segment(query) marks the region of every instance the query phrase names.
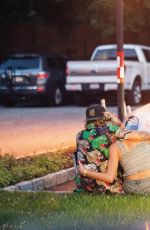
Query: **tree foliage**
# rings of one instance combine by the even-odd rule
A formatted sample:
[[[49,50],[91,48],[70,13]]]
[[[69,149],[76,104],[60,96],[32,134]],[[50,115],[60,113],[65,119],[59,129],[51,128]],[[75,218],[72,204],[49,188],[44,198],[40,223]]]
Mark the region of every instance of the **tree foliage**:
[[[92,26],[96,30],[100,32],[102,37],[113,35],[115,31],[115,0],[65,0],[1,0],[0,15],[1,23],[22,22],[40,22],[53,24],[63,30],[66,28],[71,28],[73,25],[81,23],[86,23]],[[150,0],[123,0],[124,4],[124,19],[125,31],[134,33],[138,33],[143,30],[147,29],[150,25]]]
[[[35,15],[33,5],[34,7],[35,1],[33,0],[27,0],[29,1],[23,0],[1,0],[0,14],[1,22],[1,23],[5,23],[16,22],[32,20],[32,17],[33,19]]]
[[[100,1],[96,0],[94,1],[89,1],[89,3],[85,17],[87,22],[94,28],[98,31],[100,31],[102,36],[111,35],[114,33],[115,25],[115,16],[114,1],[110,0],[102,0]],[[81,0],[83,1],[85,0]]]
[[[124,2],[125,8],[124,6],[125,18],[124,16],[125,20],[124,26],[125,24],[125,30],[129,32],[138,33],[143,30],[144,30],[149,27],[150,23],[150,1],[148,0],[134,0],[130,1],[126,0]]]

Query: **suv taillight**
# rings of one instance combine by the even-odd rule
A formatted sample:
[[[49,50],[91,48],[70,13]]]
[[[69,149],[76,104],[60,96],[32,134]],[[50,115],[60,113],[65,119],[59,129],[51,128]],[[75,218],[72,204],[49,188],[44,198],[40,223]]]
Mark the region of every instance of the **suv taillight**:
[[[37,76],[38,79],[44,79],[48,78],[49,74],[48,76],[48,73],[42,72],[40,73],[38,73]]]
[[[66,67],[66,76],[70,75],[69,74],[69,69],[67,65]]]

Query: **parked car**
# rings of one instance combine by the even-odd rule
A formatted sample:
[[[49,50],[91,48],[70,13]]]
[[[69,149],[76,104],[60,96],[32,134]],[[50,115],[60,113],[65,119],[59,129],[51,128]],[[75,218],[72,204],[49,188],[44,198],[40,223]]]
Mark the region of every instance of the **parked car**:
[[[7,106],[11,106],[15,104],[18,100],[27,99],[38,98],[43,104],[58,106],[62,105],[65,101],[65,96],[66,90],[65,92],[66,70],[66,63],[68,60],[67,56],[55,55],[28,54],[16,54],[10,56],[1,63],[0,68],[0,95],[2,99],[2,103]]]

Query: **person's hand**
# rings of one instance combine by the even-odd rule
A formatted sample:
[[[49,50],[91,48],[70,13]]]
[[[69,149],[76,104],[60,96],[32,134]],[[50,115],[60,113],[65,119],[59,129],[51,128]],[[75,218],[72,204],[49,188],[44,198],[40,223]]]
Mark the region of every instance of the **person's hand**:
[[[116,115],[116,114],[109,112],[104,112],[104,116],[107,121],[111,121],[114,125],[122,126],[122,122],[121,121]]]
[[[84,167],[80,160],[78,162],[78,173],[81,175],[85,174],[84,173]]]
[[[124,128],[122,129],[118,129],[116,133],[115,132],[115,137],[119,139],[124,139],[126,135],[127,134],[132,132],[132,131]]]
[[[105,120],[110,120],[111,116],[112,118],[112,113],[107,111],[108,112],[104,112],[104,117],[107,119]]]

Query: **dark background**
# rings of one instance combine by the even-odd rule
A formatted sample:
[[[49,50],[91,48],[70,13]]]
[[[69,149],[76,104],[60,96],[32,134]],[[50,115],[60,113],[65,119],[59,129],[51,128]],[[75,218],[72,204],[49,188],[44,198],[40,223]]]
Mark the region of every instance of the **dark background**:
[[[65,54],[74,59],[89,59],[94,48],[98,45],[109,43],[116,43],[115,26],[115,0],[0,0],[0,60],[13,53],[24,52],[38,52],[49,53],[51,52]],[[124,0],[124,43],[132,43],[150,45],[150,0]]]

